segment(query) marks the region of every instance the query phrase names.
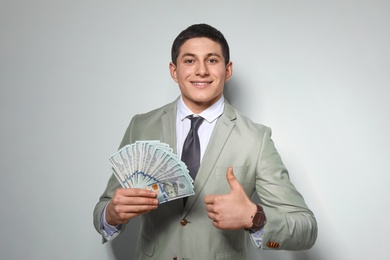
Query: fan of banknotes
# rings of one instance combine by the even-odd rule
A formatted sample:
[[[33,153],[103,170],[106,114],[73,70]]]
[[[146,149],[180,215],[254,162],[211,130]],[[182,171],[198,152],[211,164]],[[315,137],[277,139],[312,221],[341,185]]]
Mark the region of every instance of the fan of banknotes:
[[[194,195],[193,181],[186,166],[172,151],[168,144],[154,141],[138,141],[132,144],[129,144],[123,147],[110,157],[110,162],[112,163],[114,174],[124,188],[144,188],[155,191],[160,204],[162,203],[189,196]]]

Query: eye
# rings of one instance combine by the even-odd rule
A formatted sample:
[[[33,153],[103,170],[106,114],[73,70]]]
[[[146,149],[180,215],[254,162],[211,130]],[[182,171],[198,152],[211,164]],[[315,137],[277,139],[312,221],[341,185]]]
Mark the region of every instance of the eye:
[[[186,59],[185,58],[184,63],[190,64],[194,63],[194,60],[192,59]]]
[[[210,63],[216,63],[219,61],[216,59],[212,59],[214,58],[210,59],[207,61]]]

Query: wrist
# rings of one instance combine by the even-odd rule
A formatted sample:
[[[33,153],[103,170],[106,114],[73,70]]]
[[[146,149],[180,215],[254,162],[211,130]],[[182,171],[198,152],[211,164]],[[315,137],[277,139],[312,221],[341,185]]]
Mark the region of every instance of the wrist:
[[[255,203],[252,203],[251,210],[249,211],[250,215],[249,214],[247,219],[248,219],[246,223],[245,229],[250,229],[253,225],[253,218],[257,212],[257,207]]]
[[[112,221],[108,214],[106,212],[106,223],[112,226],[117,226],[118,224]]]
[[[251,222],[252,222],[250,227],[245,228],[243,229],[252,233],[256,232],[261,229],[263,228],[266,223],[266,218],[265,214],[261,205],[257,204],[255,204],[256,210],[255,208],[255,213],[251,215]]]
[[[114,221],[113,220],[111,217],[110,212],[110,202],[109,202],[106,207],[105,210],[105,222],[110,225],[112,226],[116,226],[119,224]]]

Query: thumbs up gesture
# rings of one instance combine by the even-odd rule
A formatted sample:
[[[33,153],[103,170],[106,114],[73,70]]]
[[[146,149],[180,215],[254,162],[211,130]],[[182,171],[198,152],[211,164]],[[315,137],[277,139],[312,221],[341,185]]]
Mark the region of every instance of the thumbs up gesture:
[[[252,226],[252,217],[257,210],[256,206],[250,199],[245,192],[241,184],[237,180],[233,172],[233,168],[229,167],[226,174],[226,178],[230,187],[230,191],[228,194],[218,195],[207,195],[204,199],[208,216],[213,222],[214,226],[220,229],[227,229],[231,230],[235,229],[248,228]]]

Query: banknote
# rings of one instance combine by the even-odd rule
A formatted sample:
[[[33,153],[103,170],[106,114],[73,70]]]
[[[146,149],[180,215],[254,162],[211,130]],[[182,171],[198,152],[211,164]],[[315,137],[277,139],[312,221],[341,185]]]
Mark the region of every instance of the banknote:
[[[181,177],[172,178],[161,180],[146,187],[145,188],[153,191],[157,194],[157,198],[160,204],[173,200],[193,195],[195,194],[192,185],[184,176],[179,176]]]
[[[160,203],[162,203],[176,199],[194,195],[193,185],[193,181],[185,164],[173,153],[173,149],[169,145],[156,140],[149,140],[145,141],[139,141],[125,146],[120,149],[109,158],[112,165],[113,172],[123,188],[145,188],[156,191]]]

